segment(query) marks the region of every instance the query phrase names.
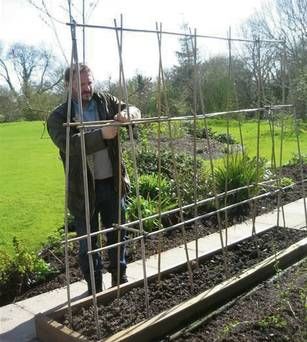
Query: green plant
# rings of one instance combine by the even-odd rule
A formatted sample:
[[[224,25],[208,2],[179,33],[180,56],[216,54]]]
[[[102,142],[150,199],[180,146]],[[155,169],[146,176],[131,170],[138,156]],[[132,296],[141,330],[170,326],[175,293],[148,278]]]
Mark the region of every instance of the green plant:
[[[139,177],[139,198],[136,194],[136,185],[133,183],[131,194],[128,199],[127,212],[127,216],[130,221],[138,219],[138,206],[140,206],[142,218],[144,218],[152,215],[158,213],[159,209],[159,194],[160,198],[161,212],[171,209],[176,205],[176,200],[171,180],[161,177],[160,178],[154,174],[144,174]],[[143,225],[146,231],[151,231],[159,227],[159,222],[157,218],[155,219],[150,219],[145,221]]]
[[[163,197],[170,198],[174,197],[173,184],[170,180],[162,176],[160,177],[156,174],[150,173],[152,174],[144,174],[140,175],[139,180],[139,194],[144,198],[157,199],[160,191],[160,195]],[[136,187],[133,183],[131,194],[132,192],[132,196],[136,196]]]
[[[280,186],[283,187],[289,186],[294,184],[295,183],[293,179],[289,177],[282,177],[280,180]]]
[[[242,323],[243,322],[241,322],[237,320],[233,320],[235,321],[230,321],[229,323],[224,325],[221,332],[220,337],[221,339],[225,338],[234,331],[236,327]]]
[[[213,138],[216,133],[217,132],[213,132],[213,130],[209,127],[206,131],[206,128],[198,122],[197,121],[196,126],[194,129],[194,124],[191,122],[187,122],[186,127],[188,133],[193,136],[195,135],[196,137],[200,139],[203,138]]]
[[[263,179],[264,173],[264,159],[257,162],[256,158],[250,159],[248,156],[235,153],[224,159],[222,165],[217,167],[214,172],[214,184],[217,192],[220,193],[234,189],[236,189],[250,185],[255,185]],[[228,204],[242,201],[258,193],[258,186],[253,186],[253,187],[242,189],[231,195],[228,195],[227,202]]]
[[[12,257],[2,251],[0,254],[0,290],[1,296],[6,296],[8,297],[18,295],[23,289],[27,288],[36,283],[46,280],[49,276],[55,272],[48,263],[47,263],[41,258],[33,252],[29,251],[24,244],[19,241],[14,237],[13,240],[14,253]]]
[[[231,136],[231,134],[224,133],[214,134],[214,139],[222,143],[229,144],[235,144],[237,143],[235,139]]]
[[[291,158],[288,162],[288,165],[293,166],[299,165],[302,161],[303,164],[306,164],[307,162],[307,154],[301,154],[301,156],[300,157],[298,153],[293,153]]]
[[[161,162],[161,171],[162,177],[169,181],[169,179],[172,183],[173,192],[176,192],[176,187],[175,182],[176,180],[174,164],[175,163],[177,171],[177,180],[181,195],[184,203],[191,203],[194,199],[194,181],[195,177],[194,172],[194,158],[188,154],[182,153],[175,153],[174,155],[169,151],[162,150],[160,154]],[[137,155],[137,159],[138,169],[141,170],[142,174],[158,174],[158,162],[159,160],[157,152],[153,150],[147,150]],[[198,173],[197,178],[197,184],[198,198],[203,197],[207,192],[207,188],[206,183],[200,181],[200,176]],[[202,167],[202,160],[197,157],[196,164],[196,169],[199,174]]]
[[[129,221],[133,221],[139,219],[139,213],[138,208],[140,207],[141,214],[142,218],[145,218],[149,216],[153,215],[157,213],[157,202],[150,199],[146,199],[141,196],[137,197],[129,198],[126,213],[127,217]],[[149,219],[144,221],[143,223],[143,227],[145,231],[150,232],[158,228],[159,223],[158,218],[153,218],[155,219]]]
[[[13,244],[15,251],[15,257],[13,260],[13,266],[17,271],[19,275],[21,284],[25,283],[28,285],[46,279],[49,274],[52,273],[52,270],[48,264],[42,259],[33,252],[29,251],[24,244],[20,243],[16,238],[13,238]]]
[[[55,254],[59,256],[64,255],[65,250],[64,245],[62,242],[65,238],[65,235],[64,226],[63,226],[51,234],[47,237],[47,241],[44,245],[44,250],[48,249],[53,251],[52,252]],[[67,237],[68,239],[72,238],[76,236],[76,232],[68,232],[68,236]],[[71,244],[68,244],[68,250],[70,253],[73,249],[73,243],[69,243]],[[73,224],[73,218],[70,216],[68,219],[68,223]]]
[[[284,328],[287,326],[287,321],[282,317],[278,314],[271,314],[258,321],[258,325],[263,329],[271,328],[275,328],[279,329]]]

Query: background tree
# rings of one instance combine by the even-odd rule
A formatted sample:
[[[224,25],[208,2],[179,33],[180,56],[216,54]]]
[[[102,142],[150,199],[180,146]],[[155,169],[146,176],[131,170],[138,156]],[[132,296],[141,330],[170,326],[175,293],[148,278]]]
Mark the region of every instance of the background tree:
[[[138,72],[131,78],[127,80],[128,101],[139,108],[141,111],[143,116],[150,116],[155,113],[155,104],[154,83],[150,77],[144,76]],[[112,82],[110,78],[109,80],[102,82],[97,81],[95,86],[97,90],[102,91],[106,91],[123,100],[124,95],[121,90],[118,82]]]
[[[202,80],[202,93],[204,98],[205,108],[206,112],[212,112],[228,110],[236,108],[246,108],[250,106],[253,98],[252,74],[245,65],[243,61],[238,58],[233,57],[231,65],[231,75],[229,75],[229,62],[228,57],[222,56],[218,56],[209,59],[203,63],[201,68]]]
[[[250,38],[256,35],[263,39],[269,39],[284,40],[285,44],[270,44],[262,45],[261,50],[262,61],[261,63],[263,87],[263,92],[269,97],[269,100],[282,100],[280,91],[283,77],[280,71],[280,61],[284,52],[287,64],[286,85],[286,100],[295,104],[298,112],[302,116],[306,116],[307,104],[305,88],[307,64],[307,28],[306,24],[307,16],[307,4],[306,0],[277,0],[268,2],[246,22],[243,28],[244,35]],[[249,50],[250,61],[255,58]]]
[[[63,68],[49,51],[36,47],[18,43],[14,43],[8,50],[6,54],[2,53],[0,60],[0,76],[5,82],[18,107],[19,112],[22,117],[31,120],[40,118],[42,112],[48,112],[59,100],[58,96],[62,91]]]
[[[180,50],[176,52],[178,64],[165,73],[166,82],[171,113],[176,115],[181,114],[191,114],[193,107],[194,85],[194,73],[195,69],[194,54],[194,37],[190,31],[187,23],[184,23],[181,27],[185,36],[179,37]],[[196,49],[196,66],[197,70],[201,63],[198,49]],[[199,112],[200,108],[196,111]]]
[[[13,121],[17,120],[19,117],[18,106],[16,101],[16,97],[15,95],[8,87],[0,86],[0,122],[4,122]]]

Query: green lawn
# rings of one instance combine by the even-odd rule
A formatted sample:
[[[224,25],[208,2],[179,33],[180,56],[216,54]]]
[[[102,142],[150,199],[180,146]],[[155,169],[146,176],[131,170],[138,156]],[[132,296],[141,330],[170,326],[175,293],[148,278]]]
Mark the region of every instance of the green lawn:
[[[282,150],[282,164],[286,164],[293,156],[293,155],[298,153],[297,140],[292,121],[288,120],[284,122],[284,128]],[[256,156],[257,152],[257,122],[253,120],[242,121],[242,129],[243,143],[250,157]],[[260,156],[267,159],[270,163],[272,156],[273,146],[271,130],[267,121],[263,120],[260,125],[260,135],[259,144]],[[277,166],[279,166],[280,162],[281,131],[280,124],[274,127],[274,147]],[[208,125],[214,132],[221,133],[225,133],[227,128],[226,121],[222,120],[210,119],[212,120],[208,120]],[[237,120],[230,120],[229,125],[229,132],[234,137],[237,142],[240,142],[240,135],[239,124]],[[306,155],[307,145],[307,129],[305,127],[301,129],[300,138],[300,143],[301,153]]]
[[[63,224],[63,215],[64,179],[62,167],[56,149],[45,133],[43,140],[40,138],[43,126],[41,122],[19,122],[0,125],[0,208],[1,217],[0,226],[0,249],[10,252],[12,247],[12,240],[14,236],[24,241],[29,248],[37,249],[50,233]]]
[[[37,249],[46,241],[46,237],[63,224],[64,188],[64,174],[57,150],[46,133],[43,139],[40,138],[43,127],[42,122],[19,122],[0,125],[0,212],[1,216],[0,225],[0,250],[12,251],[12,240],[14,236],[24,241],[29,248]],[[256,143],[257,123],[253,121],[244,121],[242,128],[244,143],[250,156],[256,155]],[[260,144],[261,156],[270,161],[272,153],[272,141],[269,126],[264,120],[261,124],[261,133]],[[291,124],[287,122],[285,133],[283,163],[287,162],[297,150],[296,137],[293,133]],[[209,125],[213,131],[226,133],[226,122],[222,120],[210,119]],[[233,119],[230,123],[230,134],[239,142],[239,135],[238,122]],[[276,128],[275,134],[276,159],[279,166],[280,128]],[[303,154],[307,149],[307,130],[301,133],[301,150]]]

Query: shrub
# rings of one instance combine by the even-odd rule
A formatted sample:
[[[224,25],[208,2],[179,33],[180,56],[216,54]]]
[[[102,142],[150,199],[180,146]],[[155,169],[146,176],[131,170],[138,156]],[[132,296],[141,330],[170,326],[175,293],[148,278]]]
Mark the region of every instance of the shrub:
[[[303,164],[307,164],[307,154],[301,154],[301,158],[299,155],[300,154],[294,153],[296,154],[293,154],[291,159],[288,161],[288,165],[291,166],[296,166],[300,164],[302,160]]]
[[[157,202],[150,199],[146,199],[141,196],[137,197],[133,197],[128,200],[126,214],[129,221],[133,221],[138,219],[139,218],[138,214],[138,207],[140,206],[142,218],[144,218],[152,215],[157,213],[158,208],[157,207]],[[158,222],[159,224],[158,218],[154,219],[150,219],[143,222],[143,227],[145,231],[150,232],[158,228]]]
[[[212,132],[212,128],[208,127],[207,131],[206,128],[198,124],[196,125],[196,129],[194,129],[194,126],[192,122],[188,122],[186,126],[187,127],[187,131],[190,135],[194,136],[194,133],[196,137],[201,139],[202,138],[214,138],[214,135],[216,134],[213,130]]]
[[[46,279],[55,271],[45,261],[34,253],[28,250],[25,245],[24,245],[14,237],[13,239],[14,255],[11,257],[3,251],[0,254],[0,293],[1,301],[4,301],[21,293],[22,290],[28,288],[32,285]]]
[[[177,170],[178,182],[183,202],[186,203],[191,203],[194,199],[194,159],[192,156],[184,153],[175,153],[174,157],[171,152],[165,150],[160,152],[161,162],[161,173],[164,178],[173,182],[175,181],[174,167],[173,158],[175,159]],[[137,155],[137,162],[139,170],[141,170],[142,174],[158,174],[158,154],[152,150],[147,150]],[[200,177],[197,174],[197,184],[199,197],[201,197],[207,193],[207,188],[205,183],[199,181]],[[196,166],[198,173],[202,166],[202,160],[197,157]],[[174,193],[176,190],[175,184],[173,185]]]
[[[133,185],[131,194],[128,200],[127,212],[127,216],[130,221],[138,219],[138,205],[140,205],[142,218],[150,216],[158,212],[159,200],[159,194],[160,192],[161,204],[161,212],[168,210],[176,206],[176,201],[171,180],[161,177],[159,183],[159,177],[154,174],[144,174],[139,177],[139,201],[136,195],[135,183]],[[147,231],[151,231],[158,228],[159,224],[158,219],[151,219],[144,222],[144,229]]]
[[[62,242],[65,238],[65,226],[63,226],[51,234],[47,237],[47,241],[44,245],[42,252],[46,250],[52,250],[53,254],[54,254],[58,256],[63,256],[65,252],[65,246]],[[73,216],[69,215],[68,218],[68,239],[75,237],[76,237],[76,235]],[[68,249],[69,253],[73,251],[74,246],[72,242],[68,244]]]
[[[222,133],[218,133],[220,134],[215,134],[213,138],[218,141],[222,143],[229,144],[235,144],[237,143],[235,139],[230,135],[232,134]]]
[[[155,174],[142,174],[139,178],[139,193],[142,197],[146,199],[150,198],[151,199],[158,199],[159,191],[160,191],[161,196],[165,197],[170,199],[174,197],[173,184],[170,180],[165,178],[166,177],[161,176],[159,182],[159,176]],[[136,196],[136,191],[135,184],[133,184],[131,191],[132,196]]]
[[[227,158],[224,158],[223,164],[215,169],[214,174],[214,184],[218,193],[225,192],[227,184],[227,190],[235,189],[249,185],[256,184],[257,180],[257,162],[256,158],[251,159],[247,156],[241,155],[237,153],[229,156],[227,165]],[[258,187],[256,186],[248,189],[243,189],[231,195],[228,195],[227,204],[237,203],[255,195],[258,193]],[[264,174],[264,160],[260,160],[258,163],[258,182],[262,181]]]

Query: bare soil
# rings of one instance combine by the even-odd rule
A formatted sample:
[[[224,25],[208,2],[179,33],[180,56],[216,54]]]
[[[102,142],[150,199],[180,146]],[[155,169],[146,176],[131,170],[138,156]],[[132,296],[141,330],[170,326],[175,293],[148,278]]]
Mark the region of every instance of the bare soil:
[[[275,277],[273,281],[268,281],[263,284],[255,291],[236,300],[228,309],[221,313],[213,315],[210,319],[203,319],[201,324],[195,329],[186,332],[174,340],[195,342],[206,341],[218,342],[259,341],[273,341],[280,342],[284,341],[299,342],[307,341],[307,258],[305,260]],[[198,326],[194,322],[194,327]]]

